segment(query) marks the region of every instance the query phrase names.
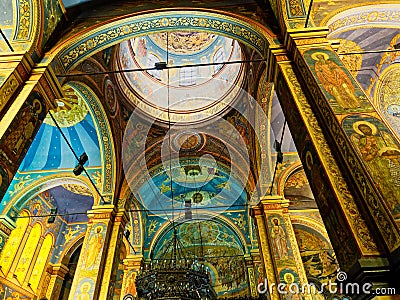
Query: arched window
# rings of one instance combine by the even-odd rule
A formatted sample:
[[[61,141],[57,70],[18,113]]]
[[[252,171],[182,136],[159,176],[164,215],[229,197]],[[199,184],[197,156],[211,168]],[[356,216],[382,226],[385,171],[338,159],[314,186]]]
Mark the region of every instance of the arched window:
[[[213,62],[216,63],[220,63],[222,64],[214,65],[214,74],[218,73],[222,68],[224,65],[221,63],[225,62],[225,55],[224,48],[222,47],[220,47],[215,53],[213,57]]]
[[[15,271],[14,274],[17,278],[22,285],[28,273],[29,268],[35,255],[36,248],[38,247],[38,243],[42,233],[42,226],[38,221],[33,227],[26,242],[22,253]]]
[[[180,85],[183,86],[189,86],[194,85],[196,84],[197,72],[197,67],[185,67],[180,69]]]
[[[157,62],[160,62],[160,59],[155,55],[151,53],[149,53],[147,57],[147,64],[149,68],[154,67]],[[148,70],[148,72],[149,74],[157,79],[160,79],[161,77],[160,70]]]
[[[33,269],[32,272],[29,282],[31,284],[31,288],[35,291],[37,290],[39,286],[40,280],[45,269],[53,244],[53,238],[51,234],[47,234],[42,244]]]
[[[16,222],[16,227],[11,233],[4,247],[0,257],[0,264],[2,268],[3,273],[7,275],[10,268],[18,250],[24,236],[30,220],[28,213],[26,211],[22,211],[20,215],[21,216]]]

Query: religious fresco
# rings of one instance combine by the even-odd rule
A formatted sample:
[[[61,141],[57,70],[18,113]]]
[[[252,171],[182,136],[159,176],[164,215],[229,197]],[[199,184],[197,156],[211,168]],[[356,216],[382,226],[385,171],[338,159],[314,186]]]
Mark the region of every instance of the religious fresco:
[[[23,156],[28,149],[46,113],[46,105],[41,95],[34,91],[27,99],[13,120],[10,126],[3,136],[0,142],[0,151],[3,163],[9,168],[12,174],[14,174]]]
[[[352,111],[364,111],[367,109],[371,110],[370,105],[363,92],[358,86],[348,71],[337,56],[332,54],[333,51],[322,49],[304,51],[304,59],[310,67],[311,71],[315,77],[325,96],[336,113],[342,113]]]
[[[377,88],[375,96],[375,100],[378,104],[381,112],[397,134],[400,136],[400,100],[398,95],[400,94],[400,84],[398,79],[400,75],[400,68],[398,63],[392,65],[385,69],[381,75],[380,81],[377,85]],[[399,59],[400,62],[400,56]]]
[[[321,283],[328,283],[335,280],[339,266],[331,245],[319,232],[307,226],[299,224],[293,224],[294,231],[307,277],[311,278],[315,278]]]
[[[106,225],[102,223],[96,223],[91,230],[86,247],[83,251],[89,255],[84,257],[82,264],[83,269],[80,273],[80,275],[88,276],[94,276],[97,274],[101,257],[101,254],[104,244],[106,232]]]
[[[224,65],[220,65],[179,68],[173,68],[166,70],[149,70],[141,72],[128,72],[117,75],[118,81],[127,97],[153,118],[167,119],[163,114],[168,106],[172,112],[172,120],[196,121],[207,118],[225,108],[233,99],[232,97],[223,99],[238,89],[234,86],[240,81],[239,76],[242,69],[241,64]],[[179,32],[168,34],[171,51],[168,54],[168,67],[199,64],[215,63],[222,61],[240,61],[242,56],[239,44],[228,38],[209,33],[197,32]],[[165,62],[167,54],[165,49],[167,35],[163,32],[126,41],[120,44],[118,56],[118,69],[124,70],[129,69],[140,69],[153,68],[156,63]],[[144,103],[134,99],[138,96]],[[224,103],[219,103],[222,98]]]
[[[302,296],[300,294],[292,293],[290,291],[290,285],[293,283],[298,283],[300,280],[298,275],[293,269],[289,268],[285,268],[279,272],[279,279],[280,283],[284,283],[284,292],[283,299],[286,300],[302,300]]]
[[[48,0],[44,0],[43,6],[44,6],[43,26],[44,26],[43,30],[43,34],[41,42],[41,49],[43,49],[46,43],[53,32],[60,21],[63,14],[63,11],[59,1]]]
[[[379,120],[369,116],[358,115],[346,117],[343,122],[343,126],[352,143],[357,151],[359,156],[367,167],[376,185],[385,196],[387,205],[395,218],[400,217],[400,189],[400,185],[398,173],[398,169],[400,164],[400,146],[398,141],[394,139],[392,134],[385,125]]]
[[[318,209],[307,178],[305,173],[303,169],[302,169],[295,172],[289,176],[285,183],[283,192],[286,199],[290,200],[290,209]]]
[[[229,227],[217,219],[211,219],[209,220],[195,220],[188,222],[181,223],[178,228],[177,232],[179,241],[182,243],[182,253],[185,258],[204,257],[204,263],[208,268],[211,274],[211,282],[218,296],[232,296],[245,295],[248,291],[247,267],[243,258],[243,244],[235,232]],[[172,238],[173,230],[170,229],[163,235],[161,239],[157,240],[152,252],[156,256],[153,258],[162,258],[162,254],[167,255],[171,249],[168,246]]]
[[[148,209],[153,213],[165,217],[165,213],[171,213],[172,208],[177,209],[183,209],[186,200],[190,200],[193,209],[208,209],[215,212],[224,211],[232,205],[243,205],[246,201],[247,197],[243,188],[243,185],[234,178],[226,171],[219,168],[215,168],[215,164],[208,165],[207,161],[198,162],[195,158],[193,161],[181,162],[180,166],[171,166],[171,176],[168,169],[164,170],[163,168],[151,175],[152,179],[140,187],[138,198],[144,205]]]
[[[282,216],[277,214],[268,215],[268,222],[269,234],[271,246],[271,250],[272,254],[275,259],[275,263],[278,270],[280,270],[286,267],[294,267],[293,254],[290,241],[288,237],[286,225]]]

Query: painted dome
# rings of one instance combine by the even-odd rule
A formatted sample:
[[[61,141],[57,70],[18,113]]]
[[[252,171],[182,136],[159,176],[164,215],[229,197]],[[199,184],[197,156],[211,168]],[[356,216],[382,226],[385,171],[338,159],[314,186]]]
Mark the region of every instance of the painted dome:
[[[213,34],[200,32],[178,32],[168,33],[164,32],[136,38],[120,44],[116,69],[139,71],[123,72],[117,75],[118,81],[126,98],[152,118],[167,121],[169,117],[174,122],[190,122],[204,120],[223,111],[233,101],[240,90],[240,84],[243,79],[243,69],[241,63],[223,64],[225,62],[242,61],[242,53],[238,42],[231,39]],[[155,65],[162,62],[167,63],[168,69],[154,70]],[[168,107],[170,112],[168,117]]]

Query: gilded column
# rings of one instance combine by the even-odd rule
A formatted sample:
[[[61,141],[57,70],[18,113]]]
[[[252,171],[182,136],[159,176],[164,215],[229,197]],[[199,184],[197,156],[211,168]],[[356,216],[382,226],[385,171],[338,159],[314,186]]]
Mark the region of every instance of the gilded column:
[[[110,237],[112,236],[113,222],[115,214],[115,210],[114,205],[103,205],[101,206],[94,206],[92,210],[88,211],[89,221],[79,260],[71,288],[69,300],[79,299],[79,297],[86,299],[98,299],[100,292],[103,273],[107,258],[107,252],[110,241]]]
[[[250,295],[255,298],[259,296],[259,294],[257,290],[257,284],[255,271],[253,263],[252,256],[249,254],[245,254],[244,257],[246,265],[247,271],[248,279],[250,290]]]
[[[135,281],[137,275],[140,270],[140,267],[143,259],[143,255],[130,255],[125,259],[124,260],[124,273],[122,287],[121,300],[124,296],[130,294],[128,295],[136,296],[137,294],[136,290]]]
[[[387,239],[384,243],[376,232],[376,223],[371,221],[371,215],[365,212],[365,203],[361,205],[359,196],[354,191],[354,187],[349,180],[348,172],[344,172],[340,161],[335,157],[339,152],[331,148],[327,138],[326,128],[322,126],[313,111],[314,97],[307,97],[304,90],[301,80],[293,63],[289,58],[286,49],[271,49],[270,79],[274,81],[279,99],[307,176],[317,203],[342,270],[348,273],[348,279],[355,281],[366,281],[375,282],[380,280],[388,270],[389,263],[385,253],[386,244],[397,244],[399,235],[393,222],[389,222],[387,213],[383,212],[380,226],[385,226]],[[364,185],[366,192],[371,186],[364,180]],[[377,200],[369,200],[373,203],[377,203]]]
[[[258,284],[258,288],[265,293],[269,293],[268,286],[274,285],[277,286],[278,278],[276,274],[272,256],[270,246],[268,242],[268,237],[265,219],[262,209],[263,209],[260,204],[251,208],[251,216],[254,218],[259,244],[260,253],[261,255],[265,273],[261,280]],[[272,289],[272,294],[270,295],[272,299],[280,299],[279,295],[276,289]],[[265,286],[265,282],[267,282],[267,286]]]
[[[69,271],[68,267],[62,264],[51,265],[51,273],[49,282],[47,284],[47,289],[46,294],[45,294],[47,299],[58,299],[60,295],[61,289],[65,276],[68,272]],[[43,288],[46,288],[46,286],[43,286]],[[46,283],[46,278],[45,281]]]
[[[54,107],[54,99],[62,97],[61,89],[57,79],[51,69],[46,66],[36,66],[31,71],[26,81],[22,82],[16,79],[12,79],[12,73],[7,80],[17,80],[17,85],[18,93],[14,95],[15,91],[10,92],[4,99],[7,103],[7,110],[0,111],[0,197],[2,199],[9,185],[33,140],[49,109]],[[6,88],[3,83],[2,87]]]
[[[292,290],[284,290],[289,288],[290,284],[294,283],[300,287],[308,283],[297,243],[288,210],[289,201],[280,196],[265,196],[261,199],[261,203],[266,225],[268,240],[270,244],[273,262],[276,271],[278,284],[284,284],[285,288],[279,290],[280,292],[285,291],[290,293]],[[299,291],[294,290],[303,296],[307,299],[310,295],[307,295],[306,290],[303,294],[300,288]],[[276,289],[277,285],[273,288]]]
[[[369,99],[343,64],[331,46],[326,38],[327,32],[323,30],[317,31],[306,30],[289,33],[288,44],[296,69],[303,82],[305,92],[313,98],[311,107],[319,122],[326,128],[325,135],[331,144],[337,145],[340,150],[333,153],[341,163],[355,187],[354,192],[357,196],[359,203],[367,208],[372,222],[385,242],[385,248],[392,253],[400,253],[400,240],[399,229],[394,220],[400,223],[400,190],[392,178],[397,161],[400,145],[398,138],[386,124]],[[400,259],[397,258],[396,264],[400,264]]]
[[[113,294],[114,289],[114,285],[110,283],[115,282],[116,272],[120,257],[120,253],[121,247],[123,243],[124,233],[125,226],[128,220],[128,217],[126,211],[122,209],[116,214],[111,233],[111,238],[107,252],[107,257],[105,261],[105,268],[103,274],[102,283],[100,292],[98,300],[104,299],[105,300],[111,299]]]

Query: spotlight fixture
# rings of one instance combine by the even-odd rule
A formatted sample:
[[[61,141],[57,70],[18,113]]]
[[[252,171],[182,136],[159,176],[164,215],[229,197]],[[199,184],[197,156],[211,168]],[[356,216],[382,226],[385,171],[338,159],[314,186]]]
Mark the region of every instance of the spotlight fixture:
[[[73,173],[77,176],[79,176],[84,170],[84,164],[88,161],[88,157],[86,153],[85,152],[79,157],[78,161],[78,165],[73,169]]]
[[[47,221],[47,223],[54,223],[55,221],[55,220],[57,213],[58,209],[56,208],[51,208],[50,213],[50,215]]]

